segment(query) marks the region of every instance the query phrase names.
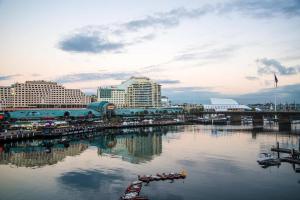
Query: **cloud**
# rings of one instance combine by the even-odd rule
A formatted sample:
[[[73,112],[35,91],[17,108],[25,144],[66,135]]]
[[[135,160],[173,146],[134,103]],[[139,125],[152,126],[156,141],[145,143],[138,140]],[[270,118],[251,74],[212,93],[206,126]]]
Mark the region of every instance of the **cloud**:
[[[187,9],[183,7],[173,9],[166,12],[159,12],[136,19],[133,19],[123,23],[119,23],[104,25],[86,26],[76,30],[59,41],[58,48],[64,51],[82,53],[102,53],[109,52],[113,53],[118,52],[124,48],[132,45],[154,39],[161,29],[162,30],[172,28],[178,26],[184,19],[193,19],[198,18],[207,14],[216,13],[220,14],[240,13],[252,17],[271,17],[281,15],[287,17],[300,16],[300,4],[298,0],[287,0],[283,1],[277,0],[269,1],[271,0],[240,0],[238,1],[215,4],[209,4],[193,9]],[[222,56],[226,52],[219,52],[219,55],[215,52],[217,56]],[[192,58],[194,55],[185,55],[185,58]]]
[[[261,59],[257,59],[258,67],[258,71],[257,71],[259,75],[267,74],[271,74],[276,73],[282,75],[292,75],[300,73],[300,65],[294,66],[289,66],[291,67],[285,66],[278,61],[274,59],[263,58]]]
[[[258,103],[273,102],[276,94],[278,103],[280,102],[284,103],[285,102],[292,102],[296,101],[296,102],[300,103],[300,84],[294,84],[292,85],[288,85],[276,88],[269,88],[260,90],[256,92],[246,94],[238,95],[231,95],[219,93],[212,90],[214,88],[200,87],[182,87],[162,88],[162,95],[166,96],[174,103],[195,103],[210,104],[210,98],[231,98],[235,99],[240,103],[245,104],[254,103]]]
[[[129,78],[135,74],[134,72],[118,72],[114,73],[84,73],[70,74],[64,75],[59,77],[54,80],[55,82],[64,83],[68,83],[81,82],[90,81],[107,79],[124,80]]]
[[[152,15],[118,24],[112,24],[105,26],[89,26],[83,27],[74,31],[59,42],[58,46],[61,50],[69,52],[86,53],[94,53],[115,52],[124,48],[124,47],[147,41],[152,40],[156,37],[157,30],[173,27],[179,25],[180,21],[185,18],[195,18],[205,14],[210,10],[208,6],[204,6],[204,7],[187,11],[185,8],[178,8],[165,12],[155,13]]]
[[[252,81],[253,80],[259,80],[259,78],[255,76],[246,76],[245,78],[248,80]]]
[[[276,88],[271,88],[259,90],[259,91],[242,95],[237,96],[233,97],[235,98],[241,102],[246,104],[247,103],[257,103],[274,102],[275,94],[276,96],[278,104],[279,103],[292,102],[296,101],[296,102],[300,103],[300,84],[295,84],[291,85],[288,85]]]
[[[175,57],[173,60],[174,61],[179,61],[198,60],[202,60],[211,61],[228,58],[229,57],[233,55],[240,47],[241,46],[235,45],[228,45],[230,46],[222,47],[215,47],[210,49],[210,47],[208,47],[205,49],[204,50],[200,48],[201,49],[196,49],[190,50],[183,52]]]
[[[172,80],[167,79],[163,80],[154,80],[160,84],[176,84],[180,83],[180,80]]]
[[[200,103],[207,104],[209,103],[209,99],[213,97],[219,97],[223,96],[220,93],[212,91],[212,88],[202,87],[172,87],[170,88],[162,88],[162,95],[165,96],[169,97],[169,98],[172,102],[173,103]]]
[[[76,34],[69,37],[59,43],[59,48],[65,51],[76,52],[97,53],[105,52],[110,51],[115,51],[121,49],[122,49],[125,44],[123,44],[120,42],[112,42],[104,39],[99,36],[91,35],[89,35],[85,33],[79,33],[81,34]]]
[[[7,75],[1,75],[0,73],[0,81],[9,80],[10,80],[16,77],[23,76],[21,74]]]
[[[159,28],[168,28],[173,27],[179,25],[180,21],[185,18],[196,18],[206,14],[214,9],[211,5],[207,5],[200,8],[189,10],[188,10],[184,8],[183,7],[170,10],[171,11],[165,12],[156,13],[153,15],[144,17],[144,18],[139,19],[130,21],[124,24],[127,30],[132,30],[136,31],[142,29],[148,28],[149,27],[154,28],[152,27]]]
[[[299,0],[238,0],[240,1],[235,1],[230,3],[224,4],[219,7],[219,11],[222,13],[223,12],[238,12],[248,16],[260,18],[265,17],[275,17],[279,15],[285,16],[286,17],[290,17],[299,16],[300,14],[300,4]]]

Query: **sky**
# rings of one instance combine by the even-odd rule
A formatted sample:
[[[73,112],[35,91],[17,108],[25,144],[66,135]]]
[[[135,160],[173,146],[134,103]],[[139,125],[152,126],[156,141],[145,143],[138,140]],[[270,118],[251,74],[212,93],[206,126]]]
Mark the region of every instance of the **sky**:
[[[78,88],[89,94],[95,93],[98,86],[116,85],[132,76],[146,76],[162,84],[162,94],[167,96],[174,102],[202,103],[213,97],[235,98],[243,103],[272,102],[276,96],[278,102],[300,102],[300,0],[236,0],[232,1],[204,0],[154,0],[148,1],[132,0],[122,1],[112,0],[108,1],[96,0],[0,0],[0,85],[5,86],[28,80],[45,80],[58,82],[69,88]],[[278,88],[274,88],[274,72],[278,78]]]

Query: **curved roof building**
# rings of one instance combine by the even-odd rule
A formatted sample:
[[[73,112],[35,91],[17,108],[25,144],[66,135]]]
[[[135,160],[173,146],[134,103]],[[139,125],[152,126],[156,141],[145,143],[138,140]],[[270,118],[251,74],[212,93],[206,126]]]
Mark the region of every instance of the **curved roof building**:
[[[213,98],[210,99],[211,103],[212,104],[204,105],[203,104],[204,110],[225,111],[244,110],[251,110],[251,108],[245,105],[242,105],[240,104],[236,101],[232,99]]]

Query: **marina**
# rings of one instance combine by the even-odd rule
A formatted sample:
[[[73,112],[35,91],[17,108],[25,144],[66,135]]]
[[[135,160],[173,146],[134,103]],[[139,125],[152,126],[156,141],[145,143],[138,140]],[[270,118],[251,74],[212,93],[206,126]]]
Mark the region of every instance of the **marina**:
[[[0,200],[206,200],[275,200],[300,199],[300,53],[299,49],[300,21],[300,0],[272,0],[180,1],[96,0],[74,1],[0,0],[0,162]]]
[[[299,149],[299,135],[276,132],[257,132],[245,131],[240,127],[200,125],[177,125],[171,126],[144,127],[121,129],[108,129],[100,133],[69,135],[57,138],[21,140],[5,143],[0,146],[0,169],[2,173],[0,195],[5,199],[14,199],[37,200],[42,198],[48,200],[55,198],[60,199],[66,199],[71,196],[76,200],[86,199],[90,200],[103,199],[119,199],[127,190],[133,192],[138,188],[128,186],[140,177],[144,181],[137,199],[154,199],[158,200],[173,199],[198,199],[200,194],[205,195],[205,199],[211,200],[220,198],[225,199],[264,199],[269,198],[276,199],[287,199],[292,195],[298,195],[300,179],[299,174],[299,164],[286,162],[290,154],[280,153],[280,165],[274,165],[263,168],[256,161],[261,152],[269,152],[273,158],[277,159],[277,152],[270,150],[279,142],[280,149]],[[188,173],[188,178],[169,180],[167,178],[174,169],[185,169]],[[43,177],[43,179],[37,179],[29,184],[26,180],[35,176]],[[14,185],[14,189],[22,190],[24,193],[13,193],[10,185]],[[252,195],[244,196],[245,191]],[[280,189],[276,189],[278,185],[282,185]],[[40,190],[34,190],[41,185]],[[232,181],[228,184],[228,179]]]

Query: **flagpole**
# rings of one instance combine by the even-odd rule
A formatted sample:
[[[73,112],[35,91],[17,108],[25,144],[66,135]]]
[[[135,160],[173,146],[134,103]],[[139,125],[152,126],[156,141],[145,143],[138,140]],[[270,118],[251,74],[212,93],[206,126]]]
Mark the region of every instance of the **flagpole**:
[[[275,107],[274,105],[275,109],[275,113],[277,110],[277,102],[276,91],[278,80],[276,75],[274,72],[274,85],[275,93],[274,91],[275,99]]]
[[[277,104],[276,91],[275,92],[275,113],[277,110]]]
[[[276,85],[275,72],[274,74],[274,110],[276,113],[276,102],[277,104],[276,99],[277,101],[276,96]]]

